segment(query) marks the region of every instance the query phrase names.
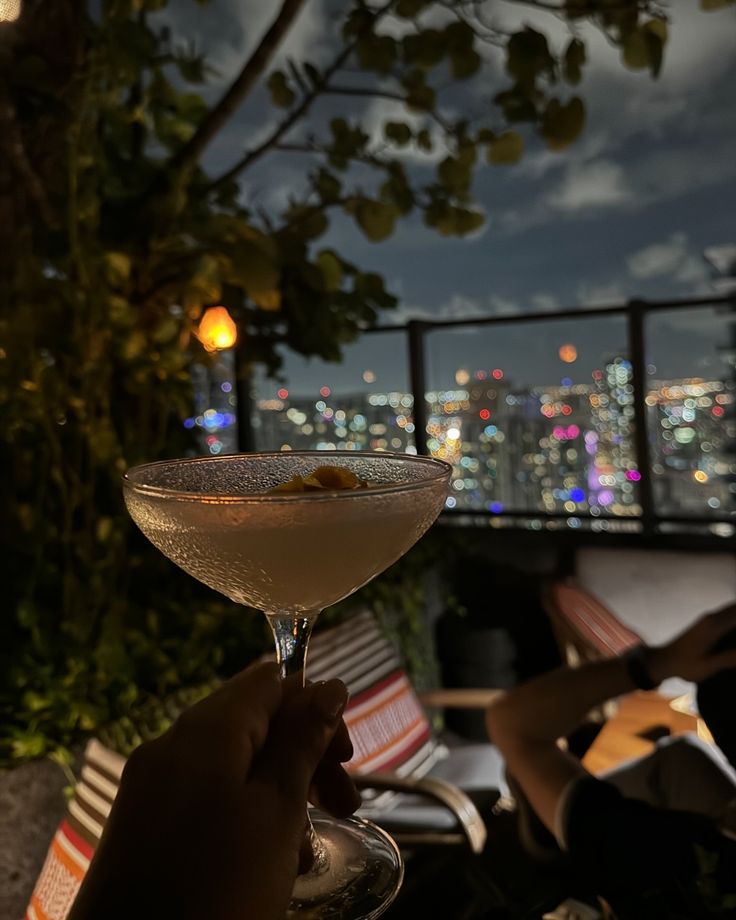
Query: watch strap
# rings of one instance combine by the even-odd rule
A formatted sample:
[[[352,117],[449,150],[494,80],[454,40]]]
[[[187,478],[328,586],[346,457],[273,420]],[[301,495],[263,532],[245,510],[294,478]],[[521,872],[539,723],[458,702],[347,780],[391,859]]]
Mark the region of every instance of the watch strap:
[[[630,649],[624,654],[623,659],[627,673],[633,683],[638,689],[648,691],[656,689],[658,685],[651,675],[649,670],[647,657],[648,647],[644,645],[637,645]]]

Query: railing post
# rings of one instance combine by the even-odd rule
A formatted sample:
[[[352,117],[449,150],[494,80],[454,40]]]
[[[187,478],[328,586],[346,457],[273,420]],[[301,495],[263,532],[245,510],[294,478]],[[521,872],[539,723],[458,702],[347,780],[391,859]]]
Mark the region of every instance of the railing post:
[[[639,497],[642,510],[641,519],[644,533],[653,534],[656,521],[652,476],[652,465],[651,448],[647,424],[646,390],[647,384],[647,367],[644,323],[646,315],[646,303],[641,300],[630,300],[627,309],[630,360],[632,364],[632,378],[635,422],[634,439],[637,463],[641,478],[639,482]]]
[[[419,455],[429,455],[427,443],[427,411],[425,397],[426,385],[424,337],[425,323],[419,320],[410,320],[407,325],[407,337],[410,378],[410,385],[413,397],[413,408],[412,412],[415,429],[415,445]]]
[[[243,360],[240,349],[240,345],[236,343],[234,350],[234,371],[236,394],[237,444],[239,452],[251,452],[256,449],[253,426],[252,413],[252,401],[250,369]]]

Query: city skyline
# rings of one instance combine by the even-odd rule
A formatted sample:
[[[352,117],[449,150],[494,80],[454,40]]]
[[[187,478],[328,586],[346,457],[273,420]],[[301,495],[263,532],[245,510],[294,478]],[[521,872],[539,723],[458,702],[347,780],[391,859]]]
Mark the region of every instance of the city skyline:
[[[626,356],[611,351],[585,381],[568,378],[532,386],[509,377],[501,368],[456,367],[435,389],[425,391],[426,440],[422,448],[453,465],[448,510],[487,513],[493,516],[564,516],[568,525],[623,530],[640,521],[643,511],[640,492],[642,474],[649,476],[655,512],[663,517],[689,515],[723,521],[736,511],[736,459],[732,448],[736,437],[736,378],[731,370],[717,378],[696,377],[663,379],[650,364],[644,398],[650,453],[650,470],[640,470],[635,425],[634,369]],[[285,386],[251,389],[251,433],[255,450],[383,450],[416,453],[420,436],[415,429],[414,397],[406,385],[384,390],[371,372],[364,372],[362,391],[334,390],[325,383],[315,394],[294,393]],[[185,427],[200,430],[203,453],[226,453],[238,450],[234,353],[226,350],[210,368],[200,366],[195,373],[196,413],[184,421]],[[569,342],[559,347],[557,356],[568,366],[579,360],[576,348]]]

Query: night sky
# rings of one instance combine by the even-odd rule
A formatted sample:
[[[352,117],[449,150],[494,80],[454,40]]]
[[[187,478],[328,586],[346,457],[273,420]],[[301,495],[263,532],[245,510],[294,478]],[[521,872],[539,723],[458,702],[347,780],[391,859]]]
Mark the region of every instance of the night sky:
[[[531,139],[524,160],[514,167],[487,167],[478,171],[474,194],[488,215],[488,225],[472,239],[448,240],[423,227],[418,219],[406,220],[388,241],[370,244],[349,220],[338,217],[318,246],[334,246],[345,257],[363,267],[381,272],[401,301],[399,310],[384,314],[383,324],[424,317],[513,316],[581,305],[610,305],[635,296],[660,299],[713,293],[712,272],[701,254],[706,247],[736,244],[736,8],[701,13],[695,0],[675,0],[669,7],[670,37],[660,78],[626,70],[598,32],[587,33],[589,63],[579,90],[587,101],[588,123],[584,136],[569,150],[553,154]],[[457,367],[489,369],[500,365],[518,385],[556,384],[562,376],[589,381],[590,370],[626,343],[621,321],[607,320],[488,327],[481,333],[433,333],[429,341],[430,386],[450,386]],[[210,88],[213,98],[258,39],[274,10],[269,0],[215,0],[203,8],[187,0],[174,0],[166,14],[178,35],[197,42],[220,72]],[[340,367],[289,358],[286,373],[292,392],[308,394],[325,384],[344,390],[405,388],[404,347],[400,334],[369,335],[348,350]],[[652,321],[650,361],[656,366],[655,379],[721,372],[727,317],[689,312]],[[259,90],[208,152],[205,166],[217,175],[263,136],[279,115]],[[294,155],[276,154],[247,176],[245,200],[276,212],[300,186],[309,163]],[[310,0],[282,53],[319,63],[330,58],[334,13],[345,4]],[[488,57],[482,81],[447,94],[447,111],[478,111],[505,82],[500,58]],[[492,7],[498,22],[511,28],[527,23],[547,33],[551,42],[563,41],[567,32],[554,17],[520,5],[500,1]],[[381,100],[366,102],[365,123],[374,128],[398,109]],[[316,131],[341,109],[339,99],[318,104],[309,127]],[[563,365],[556,352],[560,344],[574,341],[580,356],[575,365]],[[419,177],[437,163],[409,153],[410,165]],[[376,382],[367,386],[360,377],[367,367],[376,374]],[[348,99],[352,113],[360,100]]]

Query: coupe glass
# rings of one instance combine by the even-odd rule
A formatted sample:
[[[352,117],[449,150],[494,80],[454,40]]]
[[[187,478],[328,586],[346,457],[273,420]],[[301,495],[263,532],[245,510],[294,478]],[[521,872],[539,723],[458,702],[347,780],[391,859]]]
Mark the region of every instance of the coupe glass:
[[[451,469],[446,463],[422,457],[353,451],[257,453],[159,462],[133,467],[124,477],[124,496],[130,514],[144,535],[164,554],[191,575],[236,602],[263,610],[272,628],[282,677],[304,671],[309,634],[321,610],[345,598],[395,562],[426,532],[444,506]],[[312,844],[316,859],[311,870],[297,878],[289,916],[353,919],[379,917],[398,893],[404,869],[394,840],[373,824],[355,817],[343,822],[310,808]],[[371,485],[368,489],[269,493],[270,489],[299,475],[303,477],[326,465],[344,467]]]

